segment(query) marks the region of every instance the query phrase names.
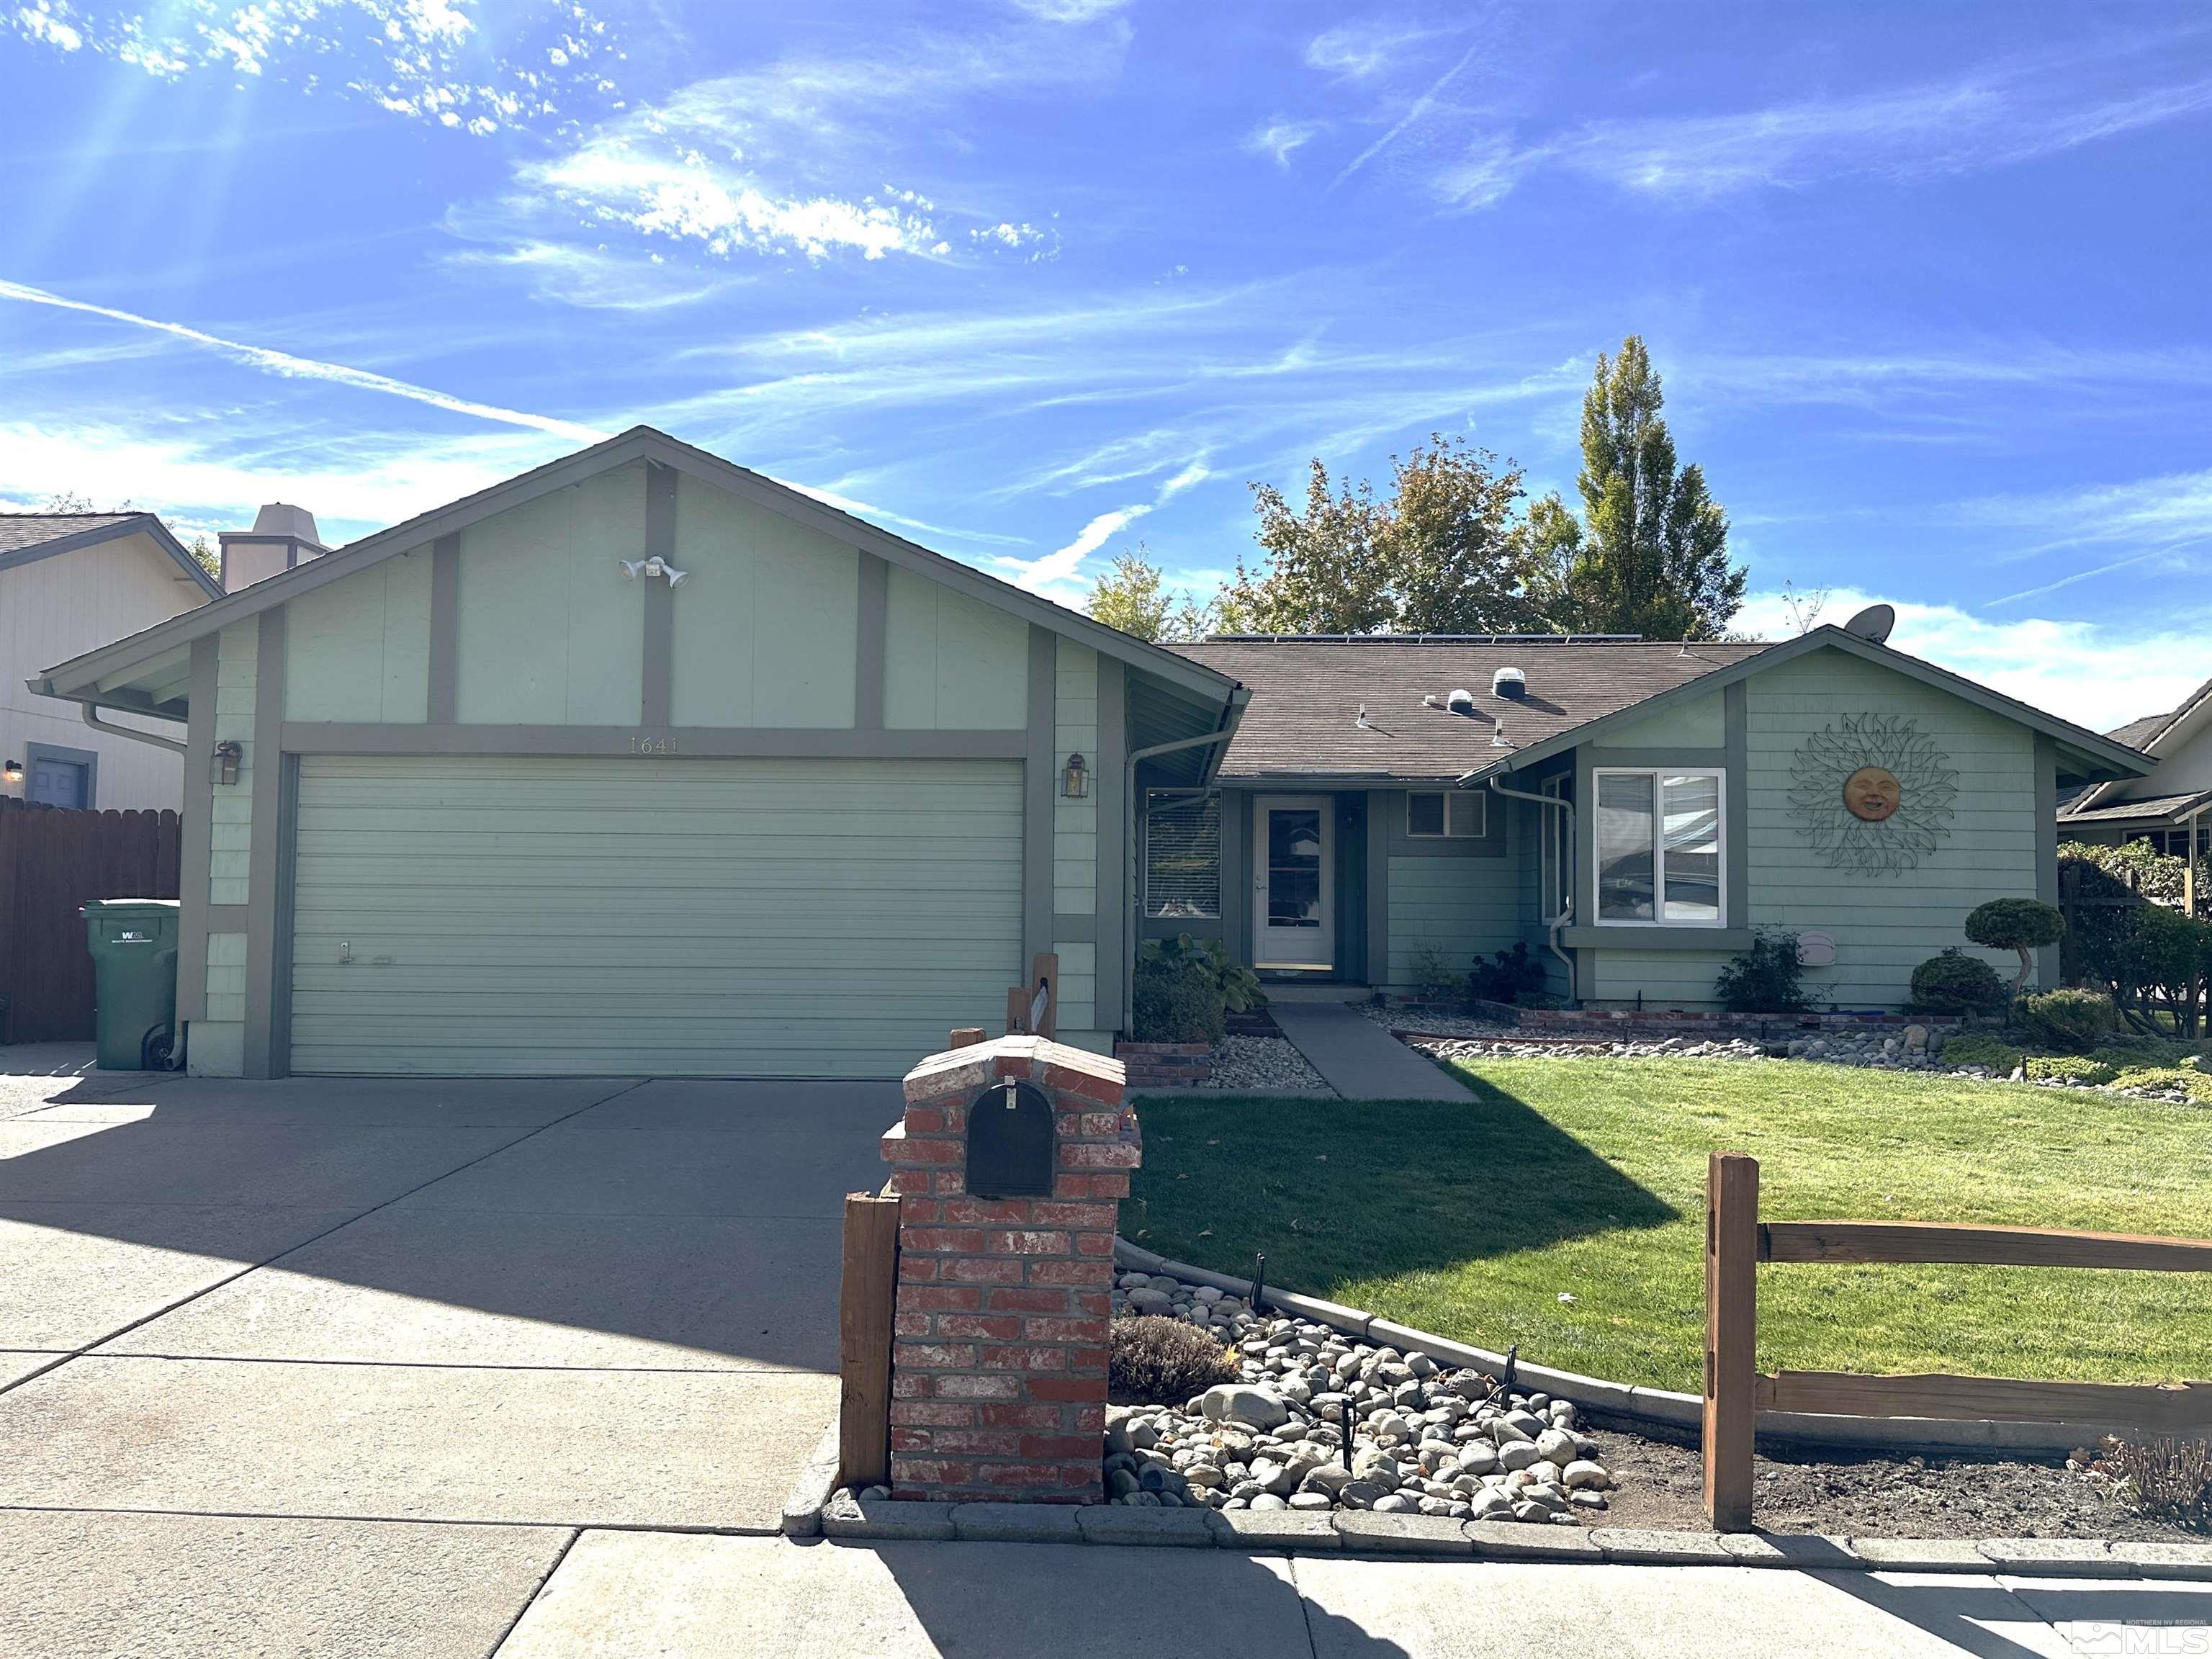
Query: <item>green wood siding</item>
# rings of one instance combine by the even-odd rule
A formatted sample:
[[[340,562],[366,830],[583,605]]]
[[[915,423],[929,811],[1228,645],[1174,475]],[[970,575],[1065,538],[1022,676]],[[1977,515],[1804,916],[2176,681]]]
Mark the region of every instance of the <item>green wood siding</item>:
[[[678,479],[674,562],[688,579],[672,596],[672,721],[678,726],[793,728],[851,727],[854,723],[859,555],[856,550],[772,511],[689,478]]]
[[[787,1074],[897,1077],[959,1024],[993,1025],[1020,972],[1021,768],[1013,762],[305,757],[300,769],[293,964],[292,1066],[298,1073]]]
[[[1654,715],[1626,724],[1605,734],[1598,742],[1605,749],[1673,748],[1720,748],[1724,742],[1724,714],[1722,694],[1717,691],[1684,702]]]
[[[286,604],[286,719],[301,721],[421,723],[428,717],[432,553],[427,547],[302,594]]]
[[[643,556],[646,465],[638,461],[471,525],[460,537],[457,631],[456,718],[464,724],[635,725],[641,716],[644,580],[626,580],[617,562]]]
[[[1445,952],[1456,969],[1470,969],[1474,957],[1509,948],[1520,934],[1521,896],[1512,859],[1393,857],[1389,859],[1389,983],[1403,988],[1415,984],[1414,960],[1425,945],[1433,945]]]
[[[894,568],[889,573],[885,625],[884,726],[890,729],[1021,730],[1027,725],[1029,624],[1022,619],[957,593],[913,572]]]

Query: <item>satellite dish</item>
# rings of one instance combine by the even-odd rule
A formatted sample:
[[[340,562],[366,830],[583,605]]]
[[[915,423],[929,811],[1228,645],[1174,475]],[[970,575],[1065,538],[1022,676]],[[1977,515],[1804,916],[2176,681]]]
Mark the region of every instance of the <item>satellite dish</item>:
[[[1844,624],[1844,631],[1879,644],[1886,641],[1895,624],[1896,614],[1893,606],[1886,603],[1878,603],[1861,610]]]

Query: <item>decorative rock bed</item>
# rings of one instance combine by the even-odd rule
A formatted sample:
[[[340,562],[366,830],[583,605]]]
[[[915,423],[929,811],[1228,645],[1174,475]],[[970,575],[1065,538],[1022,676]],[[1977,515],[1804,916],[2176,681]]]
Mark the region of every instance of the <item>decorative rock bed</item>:
[[[1280,1036],[1243,1036],[1231,1033],[1215,1047],[1212,1077],[1206,1086],[1216,1089],[1252,1090],[1273,1089],[1324,1091],[1328,1085],[1289,1040]]]
[[[1256,1314],[1242,1299],[1162,1274],[1124,1272],[1114,1292],[1115,1312],[1181,1318],[1235,1344],[1242,1380],[1219,1385],[1181,1406],[1144,1406],[1109,1410],[1105,1471],[1110,1501],[1126,1506],[1246,1510],[1364,1510],[1478,1521],[1573,1523],[1580,1512],[1607,1508],[1612,1480],[1571,1401],[1511,1390],[1475,1370],[1442,1365],[1426,1354],[1360,1342],[1316,1322]]]

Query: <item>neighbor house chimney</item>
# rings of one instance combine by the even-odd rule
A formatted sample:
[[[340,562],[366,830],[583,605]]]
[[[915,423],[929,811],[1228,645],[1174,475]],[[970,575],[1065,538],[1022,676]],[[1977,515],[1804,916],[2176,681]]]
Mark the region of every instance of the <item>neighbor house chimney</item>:
[[[283,503],[270,503],[260,507],[252,531],[221,532],[222,587],[228,593],[276,574],[325,552],[313,514],[305,508]]]

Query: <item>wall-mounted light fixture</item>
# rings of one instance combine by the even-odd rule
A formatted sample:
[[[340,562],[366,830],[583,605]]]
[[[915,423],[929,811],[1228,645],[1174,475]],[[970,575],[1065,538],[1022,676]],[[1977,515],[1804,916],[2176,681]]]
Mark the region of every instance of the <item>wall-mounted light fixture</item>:
[[[219,785],[234,786],[238,782],[243,747],[240,741],[227,739],[219,741],[214,745],[211,762],[212,781]]]
[[[636,580],[642,576],[648,578],[658,576],[666,578],[672,591],[687,580],[690,573],[673,568],[658,555],[640,560],[617,560],[626,580]]]
[[[1088,794],[1089,772],[1085,757],[1079,751],[1071,754],[1066,762],[1063,780],[1063,794],[1069,799],[1084,799]]]
[[[23,763],[19,760],[9,757],[5,763],[4,771],[0,771],[0,775],[7,783],[15,784],[21,783],[25,776]]]

